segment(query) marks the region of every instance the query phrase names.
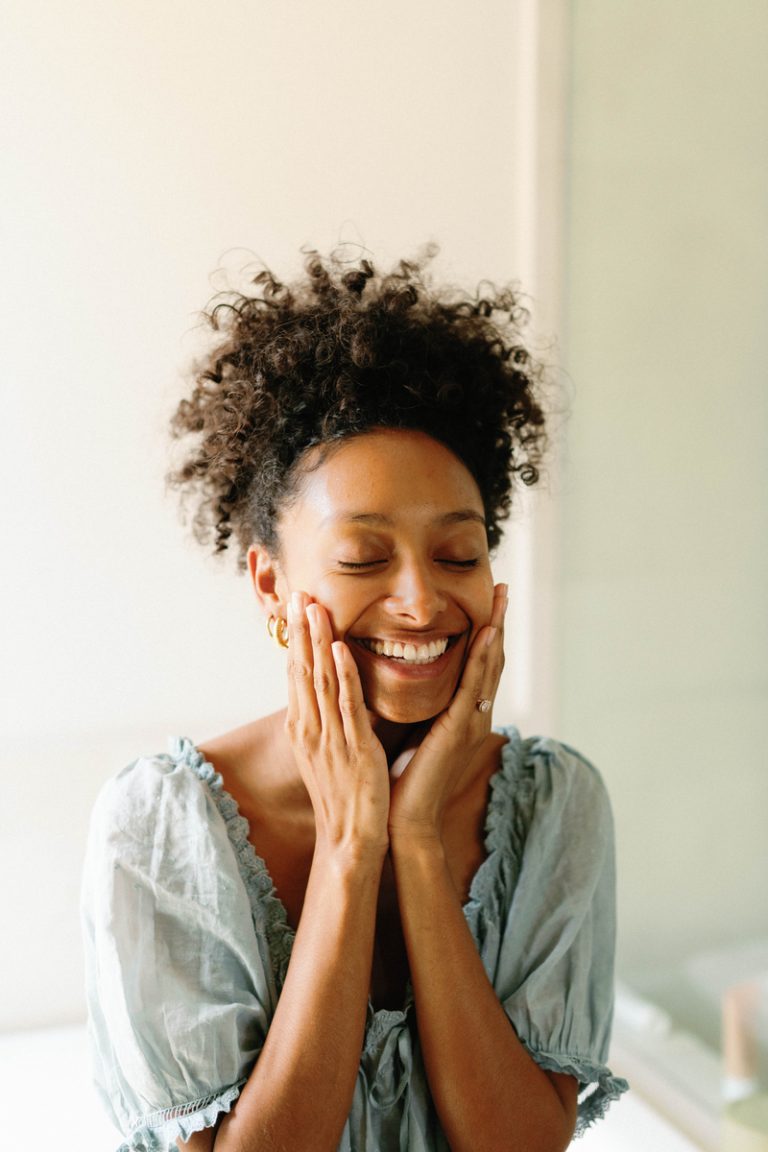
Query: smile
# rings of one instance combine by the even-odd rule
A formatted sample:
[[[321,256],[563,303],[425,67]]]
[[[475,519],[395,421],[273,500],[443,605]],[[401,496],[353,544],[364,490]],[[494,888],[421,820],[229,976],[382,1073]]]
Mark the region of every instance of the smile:
[[[449,638],[445,637],[439,640],[434,640],[424,644],[405,643],[374,639],[358,639],[361,645],[376,655],[381,656],[407,664],[420,665],[433,663],[439,659],[446,651],[449,645]]]

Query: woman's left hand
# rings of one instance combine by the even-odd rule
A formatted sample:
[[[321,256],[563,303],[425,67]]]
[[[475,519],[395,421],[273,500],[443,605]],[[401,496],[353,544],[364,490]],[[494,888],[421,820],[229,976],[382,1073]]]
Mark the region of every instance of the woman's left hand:
[[[475,637],[457,689],[448,708],[433,720],[426,734],[399,777],[392,783],[389,814],[390,844],[395,840],[440,840],[445,809],[466,770],[491,730],[492,707],[480,712],[477,704],[483,700],[494,701],[504,663],[503,644],[503,625],[507,604],[507,586],[501,583],[495,586],[491,620]]]

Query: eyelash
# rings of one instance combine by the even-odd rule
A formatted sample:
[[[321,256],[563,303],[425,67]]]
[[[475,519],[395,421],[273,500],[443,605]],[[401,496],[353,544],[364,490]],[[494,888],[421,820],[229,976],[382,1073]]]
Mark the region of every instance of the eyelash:
[[[383,560],[365,562],[356,562],[338,561],[339,565],[342,569],[353,570],[358,570],[371,569],[386,562]],[[470,569],[476,567],[478,563],[478,558],[464,560],[443,560],[438,562],[454,567],[465,569]]]

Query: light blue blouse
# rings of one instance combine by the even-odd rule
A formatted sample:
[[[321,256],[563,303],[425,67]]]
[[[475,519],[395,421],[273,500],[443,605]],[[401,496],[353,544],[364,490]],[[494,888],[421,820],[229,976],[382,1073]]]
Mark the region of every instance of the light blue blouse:
[[[231,1109],[262,1047],[286,974],[294,935],[265,866],[248,840],[249,828],[216,772],[188,739],[176,739],[167,754],[137,760],[104,786],[93,812],[84,877],[83,900],[89,1022],[97,1088],[125,1140],[119,1152],[166,1152]],[[615,918],[612,820],[606,790],[596,770],[572,749],[547,738],[522,739],[515,728],[506,728],[501,767],[492,780],[486,819],[486,858],[474,877],[464,912],[487,974],[521,1042],[544,1069],[575,1075],[581,1084],[578,1131],[597,1118],[628,1086],[605,1066],[612,1013]],[[369,1010],[354,1098],[338,1152],[449,1152],[430,1098],[410,995],[401,1011]]]

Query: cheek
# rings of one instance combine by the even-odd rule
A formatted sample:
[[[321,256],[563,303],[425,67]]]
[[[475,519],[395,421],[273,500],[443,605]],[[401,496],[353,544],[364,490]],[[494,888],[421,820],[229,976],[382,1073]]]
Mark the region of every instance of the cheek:
[[[490,622],[493,610],[494,594],[494,586],[493,579],[489,574],[470,590],[468,595],[463,599],[463,607],[472,623],[472,635],[476,634],[479,630]]]
[[[355,595],[354,588],[341,585],[336,581],[319,581],[313,586],[305,589],[313,599],[324,607],[329,617],[334,639],[344,639],[347,632],[365,607],[359,595]]]

